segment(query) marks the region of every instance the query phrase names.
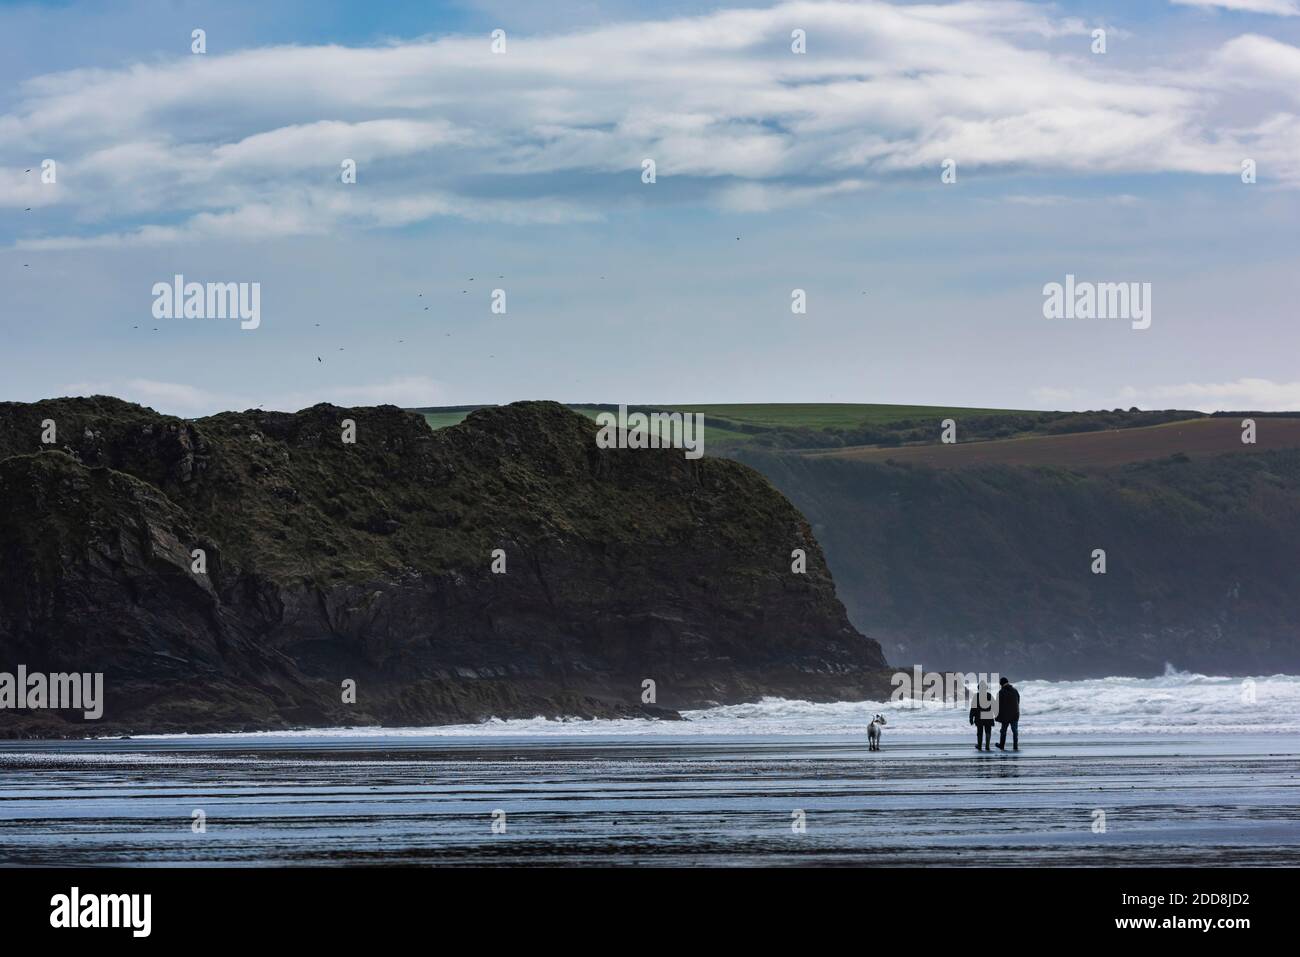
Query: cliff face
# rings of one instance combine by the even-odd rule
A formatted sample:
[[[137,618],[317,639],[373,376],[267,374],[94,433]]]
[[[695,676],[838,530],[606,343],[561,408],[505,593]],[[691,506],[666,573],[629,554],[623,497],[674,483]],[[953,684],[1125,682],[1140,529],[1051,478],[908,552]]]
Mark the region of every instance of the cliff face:
[[[1189,460],[1179,456],[1116,468],[1081,471],[1059,468],[984,467],[951,470],[743,452],[813,523],[854,625],[881,639],[887,657],[897,664],[920,663],[935,670],[998,671],[1011,676],[1061,678],[1162,674],[1167,662],[1182,670],[1231,675],[1296,673],[1300,657],[1300,450],[1281,450]],[[1106,550],[1106,574],[1092,573],[1093,549]]]
[[[726,460],[686,460],[679,450],[601,450],[594,423],[553,403],[525,403],[473,413],[462,425],[431,433],[420,417],[391,407],[344,409],[322,405],[297,413],[231,412],[188,423],[110,398],[0,404],[0,670],[104,672],[107,705],[101,721],[69,726],[69,712],[0,712],[0,734],[232,729],[311,724],[424,724],[502,716],[633,714],[781,694],[826,699],[874,696],[889,690],[879,646],[851,628],[811,531],[799,513],[752,469]],[[791,574],[791,550],[807,553],[807,574]],[[657,709],[641,704],[645,679],[655,681]],[[356,704],[342,703],[341,683],[356,681]],[[54,444],[40,443],[46,419],[58,429]],[[205,552],[206,573],[192,571],[194,549]],[[355,422],[355,444],[343,442],[343,420]],[[491,571],[496,549],[504,556],[505,574]]]

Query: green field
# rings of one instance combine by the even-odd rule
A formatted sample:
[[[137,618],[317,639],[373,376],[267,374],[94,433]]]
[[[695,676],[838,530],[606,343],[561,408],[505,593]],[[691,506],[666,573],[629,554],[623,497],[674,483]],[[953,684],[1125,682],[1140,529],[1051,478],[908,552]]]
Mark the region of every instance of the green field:
[[[458,424],[464,420],[469,413],[465,411],[446,412],[417,409],[424,417],[430,428],[435,430]]]
[[[883,425],[900,421],[921,419],[937,421],[947,417],[982,415],[1022,414],[1018,410],[1008,410],[912,405],[811,403],[807,404],[686,404],[636,405],[631,408],[704,413],[705,419],[705,443],[742,444],[754,440],[754,432],[727,427],[733,424],[767,430],[849,428]],[[412,410],[423,414],[431,428],[438,429],[460,423],[469,413],[464,410],[449,411],[434,408]],[[572,409],[594,419],[601,409],[586,405],[570,405]]]
[[[1020,414],[1022,410],[989,409],[912,405],[812,403],[808,404],[735,404],[665,405],[665,409],[698,412],[711,416],[737,423],[775,428],[850,428],[858,426],[881,425],[911,419],[941,419],[947,417],[1002,414]]]
[[[704,416],[706,448],[723,455],[729,450],[779,450],[811,454],[858,449],[884,451],[909,446],[927,446],[939,442],[942,420],[952,418],[958,423],[960,443],[1134,429],[1199,418],[1205,414],[1196,411],[1120,409],[1067,412],[886,404],[763,404],[726,403],[720,404],[631,405],[628,411],[646,413],[655,411],[699,413]],[[417,409],[435,429],[458,423],[469,413],[466,407]],[[568,406],[592,419],[609,408],[585,404]]]
[[[753,438],[750,434],[710,424],[710,414],[706,410],[705,417],[705,433],[704,438],[706,445],[743,443]],[[466,418],[469,412],[464,410],[446,411],[435,409],[413,409],[423,415],[430,428],[435,430],[458,424]],[[570,408],[594,420],[601,410],[594,406],[572,405]],[[652,408],[668,411],[705,411],[705,407],[687,409],[679,406],[656,406]],[[754,406],[753,408],[779,409],[781,406]],[[739,409],[745,406],[727,406],[726,408]],[[633,408],[648,408],[639,406]],[[811,409],[816,406],[806,406]]]
[[[431,429],[435,430],[459,424],[469,415],[469,411],[465,410],[446,411],[434,408],[419,408],[410,410],[422,414]],[[581,406],[567,406],[594,420],[599,410],[593,407]]]

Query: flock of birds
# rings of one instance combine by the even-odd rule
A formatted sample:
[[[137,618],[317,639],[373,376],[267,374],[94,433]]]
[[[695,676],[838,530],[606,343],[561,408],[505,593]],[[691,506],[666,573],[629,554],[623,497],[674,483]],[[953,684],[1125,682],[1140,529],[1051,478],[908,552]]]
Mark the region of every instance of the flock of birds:
[[[323,364],[323,358],[317,354],[316,358],[318,363]],[[425,298],[423,292],[417,292],[417,298],[421,299]],[[430,311],[430,306],[426,303],[423,307],[423,311]],[[405,340],[398,338],[397,344],[404,344]],[[474,282],[475,278],[471,276],[466,280],[469,282]],[[461,294],[468,294],[468,289],[462,289]],[[451,337],[452,333],[446,332],[443,337]],[[504,275],[498,275],[496,279],[504,279]],[[314,323],[315,328],[320,328],[320,323]],[[343,347],[339,347],[338,351],[345,351]],[[491,354],[488,358],[495,358],[495,354]]]

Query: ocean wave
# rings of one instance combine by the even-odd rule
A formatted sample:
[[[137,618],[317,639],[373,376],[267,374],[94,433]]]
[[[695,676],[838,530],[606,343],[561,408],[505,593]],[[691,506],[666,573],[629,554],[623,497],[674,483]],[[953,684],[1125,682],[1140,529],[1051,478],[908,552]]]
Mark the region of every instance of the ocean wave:
[[[1074,681],[1017,681],[1021,697],[1020,733],[1074,735],[1300,733],[1300,676],[1282,675],[1237,678],[1188,673],[1166,668],[1166,674],[1153,678],[1113,677]],[[886,735],[905,737],[949,737],[969,734],[968,704],[951,702],[877,701],[820,703],[793,699],[766,698],[756,702],[683,712],[686,721],[677,722],[642,719],[494,719],[476,724],[413,728],[345,728],[239,734],[239,738],[335,736],[347,737],[641,735],[812,735],[861,734],[875,713],[887,716]],[[213,735],[185,735],[189,738],[226,737]]]

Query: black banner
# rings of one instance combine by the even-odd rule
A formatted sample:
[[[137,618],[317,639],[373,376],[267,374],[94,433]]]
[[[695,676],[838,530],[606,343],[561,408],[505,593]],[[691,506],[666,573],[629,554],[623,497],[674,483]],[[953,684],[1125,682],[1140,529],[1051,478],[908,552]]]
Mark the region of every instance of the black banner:
[[[952,947],[964,940],[1003,938],[1026,941],[1047,933],[1062,943],[1100,939],[1183,942],[1198,937],[1226,946],[1260,932],[1278,934],[1286,924],[1283,907],[1296,874],[1291,870],[798,869],[382,869],[112,869],[0,871],[6,939],[11,942],[36,936],[128,945],[266,942],[334,946],[350,941],[375,943],[393,935],[436,935],[442,946],[469,946],[515,940],[536,946],[593,941],[676,948],[689,925],[693,937],[772,946],[772,933],[868,935],[873,944]]]

